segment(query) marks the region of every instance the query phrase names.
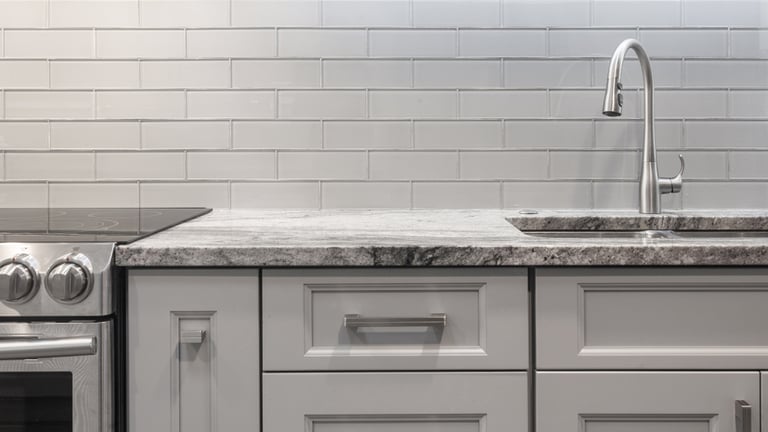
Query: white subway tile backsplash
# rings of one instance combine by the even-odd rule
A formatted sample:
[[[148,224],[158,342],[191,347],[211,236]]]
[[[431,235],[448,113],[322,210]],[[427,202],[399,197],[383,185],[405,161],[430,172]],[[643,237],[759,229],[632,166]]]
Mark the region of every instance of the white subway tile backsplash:
[[[185,57],[185,30],[96,30],[96,56],[100,58],[180,58]]]
[[[642,120],[629,120],[608,119],[596,122],[595,126],[596,136],[596,147],[603,149],[641,149],[643,145],[644,133],[644,124]],[[655,144],[658,149],[681,149],[684,145],[682,138],[682,123],[677,121],[657,121],[655,124]]]
[[[190,91],[187,95],[187,114],[190,119],[208,118],[213,119],[245,119],[274,118],[276,107],[274,91]]]
[[[403,149],[411,147],[411,122],[405,121],[326,121],[323,126],[324,142],[325,148],[345,149]]]
[[[570,57],[577,56],[611,57],[616,47],[624,40],[628,38],[636,38],[636,34],[635,30],[613,29],[556,29],[549,32],[549,54],[552,56],[566,56]]]
[[[589,60],[575,61],[549,60],[505,60],[504,65],[504,86],[510,88],[546,88],[569,87],[590,87],[592,83],[592,64]]]
[[[239,208],[288,209],[320,209],[320,188],[317,182],[287,182],[231,183],[231,195],[232,207]]]
[[[734,179],[768,179],[768,153],[764,152],[750,151],[740,151],[738,152],[728,152],[729,160],[728,164],[729,168],[729,178]]]
[[[12,28],[16,27],[25,28],[43,28],[47,26],[48,9],[48,4],[49,0],[5,0],[0,3],[0,27],[5,28]]]
[[[530,118],[547,116],[547,100],[545,91],[515,91],[511,90],[495,91],[468,91],[460,91],[460,118]]]
[[[597,182],[592,185],[593,203],[594,208],[601,209],[628,209],[637,210],[639,207],[639,189],[636,182]],[[664,201],[661,206],[665,206]]]
[[[368,209],[391,208],[409,208],[411,204],[411,185],[407,182],[323,182],[322,187],[322,207],[332,209]]]
[[[232,64],[232,87],[237,88],[308,88],[319,87],[321,79],[321,60],[235,60]]]
[[[768,30],[757,30],[735,29],[730,32],[731,40],[731,56],[738,58],[768,58]]]
[[[135,183],[55,183],[49,185],[49,201],[50,207],[119,207],[136,207],[140,206],[139,197],[139,186]]]
[[[659,175],[665,177],[673,177],[679,172],[680,168],[679,155],[682,154],[684,158],[686,166],[684,174],[685,179],[692,180],[696,179],[703,180],[711,179],[712,180],[728,178],[727,167],[727,155],[725,152],[693,151],[660,151],[658,154],[658,167]]]
[[[502,69],[500,60],[415,60],[414,65],[414,87],[419,88],[497,88],[502,86]]]
[[[188,179],[236,179],[240,180],[249,179],[274,179],[276,175],[275,160],[275,152],[188,152]]]
[[[6,183],[0,185],[0,208],[41,208],[48,207],[48,185],[40,183]]]
[[[21,149],[30,150],[36,149],[39,150],[45,150],[49,149],[49,128],[47,122],[0,122],[0,149],[5,150]]]
[[[322,0],[322,22],[324,26],[335,27],[406,27],[410,25],[410,0]]]
[[[225,60],[195,61],[153,61],[144,61],[140,63],[141,73],[141,87],[146,88],[171,88],[175,89],[182,88],[230,88],[231,75],[229,62]]]
[[[282,149],[307,149],[320,148],[322,139],[322,129],[320,121],[234,121],[233,126],[233,147],[237,149],[242,148]]]
[[[4,31],[5,56],[15,58],[91,58],[94,53],[94,30],[28,30],[8,30]]]
[[[413,186],[413,207],[417,209],[442,208],[496,209],[501,208],[501,184],[497,182],[415,182]]]
[[[685,208],[708,209],[763,209],[768,207],[768,183],[762,182],[699,182],[687,184],[682,191]]]
[[[692,61],[686,62],[685,75],[685,87],[726,87],[730,88],[747,87],[768,87],[768,61],[764,60],[745,61],[735,60],[703,61]]]
[[[188,182],[186,183],[141,183],[140,188],[140,207],[159,207],[163,206],[184,207],[201,207],[226,208],[230,206],[228,183],[207,182],[203,183]]]
[[[139,87],[139,63],[135,61],[55,61],[50,63],[50,88],[67,89],[98,89],[135,88]]]
[[[503,137],[502,123],[498,121],[420,121],[415,123],[415,147],[425,149],[461,149],[484,148],[501,148],[503,144]]]
[[[32,153],[5,153],[5,180],[93,180],[95,175],[94,170],[94,155],[90,153],[45,153],[36,152]]]
[[[458,179],[459,160],[457,152],[403,151],[375,151],[370,153],[370,178],[376,180],[431,180]]]
[[[683,0],[685,4],[684,25],[689,26],[708,26],[725,27],[748,26],[752,27],[765,25],[768,21],[768,12],[764,1],[758,0]]]
[[[276,30],[272,29],[194,29],[187,32],[187,57],[192,58],[244,57],[271,57],[276,55]]]
[[[595,140],[592,121],[588,120],[575,121],[567,120],[556,120],[554,121],[505,121],[505,147],[522,149],[527,148],[545,149],[550,148],[593,148]]]
[[[313,90],[303,91],[295,90],[283,90],[278,93],[278,117],[288,119],[321,119],[344,118],[364,118],[366,114],[366,95],[365,91],[347,90],[319,91]]]
[[[599,151],[550,151],[550,176],[554,179],[567,179],[571,180],[582,179],[619,179],[634,180],[638,178],[639,152]]]
[[[369,55],[373,57],[453,57],[457,55],[457,32],[453,30],[423,30],[419,29],[407,30],[375,30],[368,31],[369,45]]]
[[[504,13],[503,20],[504,26],[511,27],[563,27],[590,26],[590,0],[503,0],[503,7]]]
[[[351,29],[278,29],[278,55],[282,57],[358,57],[365,56],[367,52],[367,35],[365,30]]]
[[[229,121],[186,121],[184,122],[143,122],[141,126],[142,149],[221,149],[229,147],[230,135]]]
[[[702,91],[694,90],[690,91],[678,90],[663,90],[656,93],[655,106],[655,114],[657,118],[700,118],[725,117],[727,106],[727,91]]]
[[[735,90],[730,92],[730,117],[743,118],[764,118],[768,117],[768,91],[762,90]]]
[[[278,155],[278,178],[282,179],[361,180],[367,177],[367,156],[365,152],[351,152],[329,151],[318,152],[280,151]]]
[[[140,22],[141,26],[150,28],[165,27],[218,27],[230,25],[230,0],[139,0]]]
[[[431,91],[427,90],[421,91],[416,90],[402,91],[369,91],[370,118],[409,119],[455,118],[457,114],[457,97],[455,91]]]
[[[541,57],[546,55],[546,30],[500,29],[460,29],[459,34],[459,56],[464,57]]]
[[[137,27],[139,23],[139,2],[135,0],[50,0],[49,18],[51,27]]]
[[[138,122],[51,122],[50,127],[50,135],[51,149],[80,149],[84,150],[97,149],[125,149],[138,150],[140,146],[140,127]]]
[[[413,0],[413,25],[417,27],[499,27],[501,23],[500,0]]]
[[[728,52],[728,32],[724,30],[684,30],[673,29],[669,30],[640,30],[640,40],[650,57],[726,57]]]
[[[183,91],[98,91],[96,95],[96,112],[97,118],[112,119],[169,119],[184,118],[186,114],[186,99]]]
[[[271,27],[294,26],[315,26],[320,25],[320,0],[231,0],[232,16],[232,26]]]
[[[6,91],[5,96],[5,115],[7,119],[82,119],[93,118],[94,110],[93,96],[92,92],[86,91]]]
[[[768,134],[768,123],[761,121],[687,121],[686,126],[686,147],[699,149],[714,148],[726,149],[733,148],[749,148],[758,149],[766,147],[766,138]]]
[[[17,88],[24,88],[28,89],[37,88],[45,88],[49,87],[49,73],[48,62],[43,60],[7,60],[5,61],[0,61],[0,88],[8,89]]]
[[[110,152],[110,153],[96,153],[96,178],[100,180],[181,180],[186,179],[186,163],[184,153],[141,152]]]
[[[646,27],[659,26],[679,27],[682,23],[681,10],[681,0],[594,0],[593,6],[594,12],[594,26],[626,26],[633,27],[642,26]]]
[[[490,180],[501,179],[505,180],[520,179],[547,179],[549,158],[546,151],[535,152],[515,151],[485,151],[481,152],[471,151],[463,151],[460,155],[460,178],[471,180]]]
[[[325,60],[323,64],[323,86],[327,88],[408,88],[412,86],[412,72],[413,66],[411,60]]]
[[[592,207],[592,187],[590,182],[504,182],[503,187],[503,208],[534,209],[584,209]]]

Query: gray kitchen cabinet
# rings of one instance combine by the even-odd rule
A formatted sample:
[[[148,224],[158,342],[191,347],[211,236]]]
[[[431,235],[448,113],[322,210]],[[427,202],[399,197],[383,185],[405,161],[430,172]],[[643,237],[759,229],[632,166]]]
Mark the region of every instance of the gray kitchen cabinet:
[[[380,373],[362,372],[342,373],[264,373],[264,432],[479,432],[528,432],[527,374],[523,372],[384,372]]]
[[[760,268],[562,268],[536,270],[536,322],[537,370],[598,369],[673,369],[688,370],[737,369],[762,370],[768,362],[768,270]]]
[[[259,431],[260,381],[259,350],[259,271],[255,269],[170,269],[142,270],[128,271],[128,425],[131,432],[166,432]]]
[[[315,370],[526,370],[528,366],[528,287],[526,270],[518,268],[486,269],[303,269],[265,270],[263,275],[264,327],[264,367],[265,371]]]
[[[578,371],[574,372],[537,372],[536,431],[541,432],[760,432],[760,376],[759,372],[659,372]],[[752,406],[751,415],[745,415],[746,406]]]

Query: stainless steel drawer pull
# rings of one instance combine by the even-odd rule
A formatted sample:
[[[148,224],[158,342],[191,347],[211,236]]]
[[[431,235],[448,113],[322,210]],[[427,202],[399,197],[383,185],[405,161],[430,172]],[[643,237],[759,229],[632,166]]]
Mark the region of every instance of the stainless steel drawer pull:
[[[0,360],[17,360],[47,358],[93,355],[97,353],[97,342],[96,337],[72,337],[70,338],[54,338],[44,339],[0,341]]]
[[[447,315],[444,313],[439,313],[424,317],[363,317],[357,314],[348,314],[344,316],[343,324],[345,328],[354,329],[364,327],[437,327],[444,328],[447,324]]]
[[[180,337],[180,343],[185,344],[201,344],[205,340],[206,334],[206,330],[190,330],[188,331],[182,331]]]
[[[743,400],[735,400],[735,416],[736,432],[751,432],[752,428],[752,406],[747,402]]]

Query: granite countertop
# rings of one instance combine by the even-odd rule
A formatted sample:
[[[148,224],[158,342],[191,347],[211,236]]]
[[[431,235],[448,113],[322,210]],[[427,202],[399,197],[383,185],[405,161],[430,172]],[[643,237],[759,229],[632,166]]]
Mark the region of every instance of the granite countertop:
[[[642,216],[635,212],[544,212],[534,215],[524,215],[516,210],[289,211],[215,210],[209,214],[128,245],[119,246],[116,255],[116,264],[129,267],[250,266],[258,267],[313,266],[589,266],[602,265],[768,265],[768,238],[686,239],[569,239],[536,238],[525,235],[509,222],[507,218],[523,229],[558,230],[582,227],[609,229],[625,229],[633,226],[639,229],[720,229],[745,230],[768,229],[768,212],[672,212],[659,216]]]

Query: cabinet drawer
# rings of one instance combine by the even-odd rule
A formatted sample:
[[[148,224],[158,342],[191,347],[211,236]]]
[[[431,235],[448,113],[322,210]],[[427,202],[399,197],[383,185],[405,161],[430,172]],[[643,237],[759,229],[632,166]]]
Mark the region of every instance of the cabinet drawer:
[[[523,269],[374,269],[360,270],[341,269],[337,270],[266,270],[263,275],[264,369],[272,371],[307,370],[385,370],[526,369],[528,364],[528,313],[527,272]],[[414,319],[427,322],[407,322]]]
[[[391,373],[265,373],[263,377],[264,393],[264,432],[480,432],[527,432],[527,378],[525,372],[423,373]]]
[[[741,269],[660,268],[614,269],[590,269],[545,269],[536,271],[536,306],[537,368],[542,369],[761,369],[768,366],[768,269]]]
[[[537,375],[536,427],[538,432],[757,432],[760,428],[760,379],[757,372],[540,372]]]

